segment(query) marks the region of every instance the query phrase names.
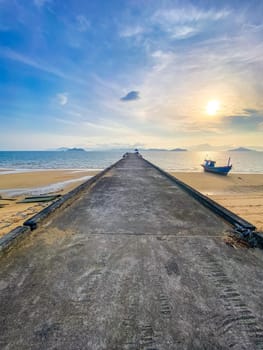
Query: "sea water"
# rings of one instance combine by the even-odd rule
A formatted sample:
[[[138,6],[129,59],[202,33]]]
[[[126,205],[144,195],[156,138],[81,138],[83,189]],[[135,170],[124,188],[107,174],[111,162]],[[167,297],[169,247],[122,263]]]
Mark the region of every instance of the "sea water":
[[[167,151],[161,152],[155,151],[157,152],[142,152],[143,156],[151,162],[168,171],[191,172],[203,172],[201,165],[205,159],[210,159],[215,160],[217,166],[222,166],[227,165],[229,157],[233,166],[231,172],[234,173],[259,173],[263,174],[263,152],[250,151],[220,152],[179,152]]]
[[[0,151],[0,172],[13,171],[18,172],[33,169],[94,169],[98,170],[103,169],[120,159],[125,151],[89,151],[85,152],[79,151],[63,151],[58,152],[54,151]],[[191,172],[199,172],[204,170],[200,165],[206,157],[215,160],[218,166],[227,164],[228,158],[231,157],[231,161],[233,165],[232,173],[263,173],[263,152],[256,152],[252,151],[248,152],[192,152],[188,151],[184,152],[168,151],[141,151],[143,157],[164,169],[168,171]]]
[[[0,151],[0,169],[14,169],[18,170],[27,169],[103,169],[116,161],[122,157],[123,152],[95,152],[73,151],[58,151],[60,152],[52,151]]]

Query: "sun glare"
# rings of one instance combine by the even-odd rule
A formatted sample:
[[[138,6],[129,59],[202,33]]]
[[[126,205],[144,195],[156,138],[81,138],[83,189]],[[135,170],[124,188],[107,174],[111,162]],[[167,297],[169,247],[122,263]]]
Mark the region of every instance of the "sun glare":
[[[207,103],[206,110],[207,114],[213,116],[211,115],[215,115],[218,111],[220,107],[219,101],[215,100],[212,100]]]

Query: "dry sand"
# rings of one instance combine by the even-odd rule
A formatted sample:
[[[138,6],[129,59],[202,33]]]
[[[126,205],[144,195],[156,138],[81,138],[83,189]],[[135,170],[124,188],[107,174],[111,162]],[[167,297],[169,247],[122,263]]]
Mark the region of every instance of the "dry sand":
[[[263,174],[235,174],[231,173],[227,176],[221,176],[208,173],[185,173],[173,172],[171,174],[204,194],[210,197],[217,202],[256,226],[259,231],[263,231]]]
[[[205,173],[194,173],[172,172],[174,176],[198,190],[255,225],[258,230],[263,230],[263,174],[230,174],[226,177]],[[83,171],[61,170],[53,170],[49,171],[42,171],[22,173],[6,174],[0,174],[0,190],[28,188],[35,188],[74,179],[79,179],[85,176],[93,176],[99,171]],[[36,203],[20,204],[15,203],[26,196],[17,196],[14,201],[0,200],[0,206],[5,205],[0,210],[0,236],[8,232],[12,229],[22,224],[26,220],[42,209],[50,203]],[[68,184],[58,193],[62,194],[68,192],[84,181],[82,180]],[[3,193],[1,197],[6,197]]]
[[[86,176],[95,176],[99,171],[83,171],[61,170],[51,170],[49,171],[35,171],[23,173],[1,174],[0,172],[0,190],[7,190],[7,193],[2,193],[2,198],[8,197],[8,189],[37,188],[75,179],[80,179]],[[0,198],[0,237],[14,228],[23,224],[23,222],[50,204],[50,202],[42,203],[16,203],[26,196],[26,194],[14,197],[13,200],[4,200]],[[73,189],[83,182],[83,178],[82,180],[67,184],[65,184],[62,190],[55,192],[59,194],[63,194]]]

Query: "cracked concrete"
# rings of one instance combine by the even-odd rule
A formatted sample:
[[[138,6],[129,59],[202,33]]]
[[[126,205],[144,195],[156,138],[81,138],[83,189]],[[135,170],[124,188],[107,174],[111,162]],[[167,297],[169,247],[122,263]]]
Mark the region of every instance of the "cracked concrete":
[[[17,247],[0,259],[0,349],[68,349],[115,350],[230,349],[263,349],[263,285],[262,252],[257,250],[234,249],[224,244],[221,237],[229,227],[224,221],[202,206],[156,170],[135,155],[129,155],[88,190],[84,190],[70,206],[53,214],[44,225],[32,233]]]

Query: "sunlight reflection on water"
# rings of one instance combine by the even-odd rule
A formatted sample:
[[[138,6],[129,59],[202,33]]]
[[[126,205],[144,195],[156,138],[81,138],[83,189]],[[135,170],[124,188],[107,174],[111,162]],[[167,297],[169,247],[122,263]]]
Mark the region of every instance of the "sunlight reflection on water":
[[[0,152],[0,169],[78,169],[103,169],[120,159],[124,152],[122,151],[71,152],[30,151],[17,152]],[[229,156],[233,165],[232,173],[263,173],[263,152],[198,152],[152,151],[141,151],[142,155],[147,159],[164,169],[170,171],[201,172],[202,168],[200,165],[207,156],[216,161],[218,166],[227,164]]]
[[[231,162],[233,165],[232,172],[237,173],[263,173],[263,152],[166,152],[152,152],[142,152],[143,156],[150,161],[163,168],[170,171],[200,172],[204,171],[200,165],[204,160],[206,158],[212,159],[216,161],[216,165],[226,165],[230,156],[231,158]]]

